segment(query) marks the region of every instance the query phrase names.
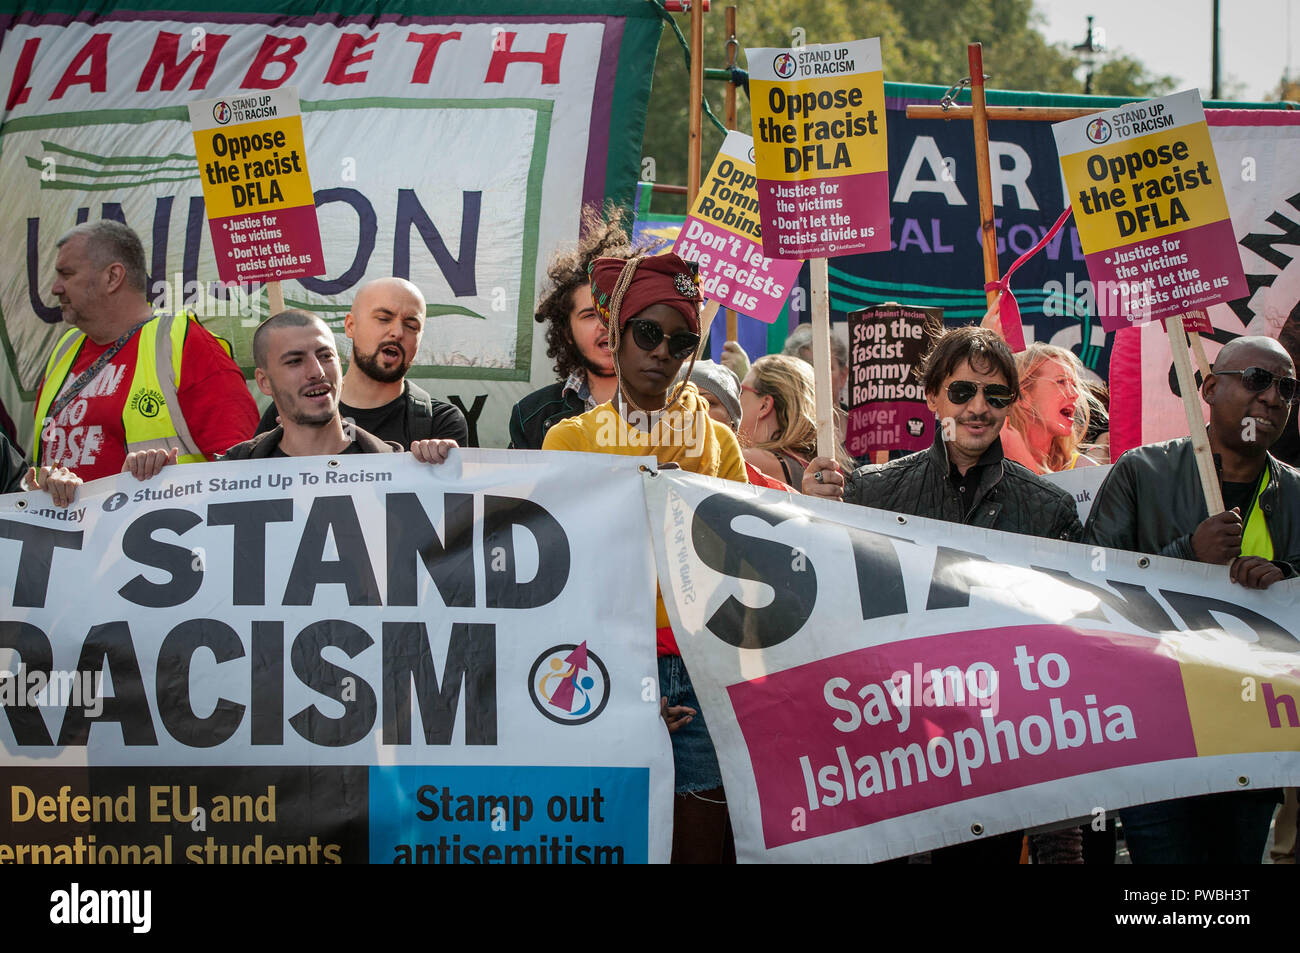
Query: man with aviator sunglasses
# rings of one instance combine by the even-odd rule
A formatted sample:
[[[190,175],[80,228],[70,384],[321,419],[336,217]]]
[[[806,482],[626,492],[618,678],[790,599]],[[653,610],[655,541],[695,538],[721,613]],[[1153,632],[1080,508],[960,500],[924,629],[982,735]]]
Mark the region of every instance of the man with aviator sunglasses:
[[[1003,456],[999,435],[1018,392],[1019,379],[1013,355],[996,332],[974,326],[951,329],[938,338],[920,368],[928,405],[940,422],[932,448],[880,465],[863,466],[845,478],[833,461],[819,456],[811,462],[801,485],[805,494],[834,498],[897,512],[1043,537],[1078,540],[1082,530],[1072,496]]]
[[[1019,391],[1019,376],[1013,355],[996,331],[970,326],[950,330],[939,336],[919,368],[928,405],[940,421],[934,444],[928,449],[882,464],[861,467],[845,478],[833,460],[819,456],[810,463],[801,485],[804,493],[902,513],[1036,536],[1077,541],[1083,532],[1072,496],[1003,456],[999,435]],[[1024,832],[1014,832],[931,852],[931,863],[945,865],[1018,864]],[[1046,835],[1043,842],[1058,854],[1077,855],[1081,849],[1077,827]]]
[[[1297,575],[1300,565],[1300,472],[1276,459],[1269,450],[1282,434],[1297,387],[1294,362],[1282,345],[1268,337],[1237,337],[1222,348],[1201,392],[1210,409],[1208,431],[1226,511],[1210,517],[1199,478],[1190,437],[1137,447],[1121,455],[1099,490],[1085,530],[1085,541],[1113,548],[1229,566],[1229,579],[1245,587],[1261,589]],[[1260,863],[1278,797],[1276,790],[1251,790],[1212,794],[1142,805],[1120,811],[1133,863]]]

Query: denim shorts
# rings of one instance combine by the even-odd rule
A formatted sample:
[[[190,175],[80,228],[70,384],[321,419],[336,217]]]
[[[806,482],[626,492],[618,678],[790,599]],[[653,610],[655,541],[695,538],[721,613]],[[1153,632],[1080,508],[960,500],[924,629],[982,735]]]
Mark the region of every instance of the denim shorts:
[[[695,709],[697,713],[691,721],[670,735],[673,750],[675,773],[675,793],[680,794],[708,790],[722,786],[720,769],[700,704],[680,656],[658,656],[658,667],[661,696],[666,696],[668,707],[684,705]]]

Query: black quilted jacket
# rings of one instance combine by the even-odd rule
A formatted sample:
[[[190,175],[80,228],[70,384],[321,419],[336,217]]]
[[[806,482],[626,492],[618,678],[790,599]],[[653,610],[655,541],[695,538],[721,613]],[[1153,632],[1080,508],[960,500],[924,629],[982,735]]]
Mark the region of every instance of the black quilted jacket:
[[[846,481],[845,501],[899,513],[1041,537],[1077,541],[1083,536],[1073,497],[1067,492],[1042,480],[1020,464],[1003,458],[999,440],[981,457],[981,464],[988,461],[968,516],[963,503],[948,477],[949,463],[940,433],[930,448],[884,464],[864,466],[853,472]]]

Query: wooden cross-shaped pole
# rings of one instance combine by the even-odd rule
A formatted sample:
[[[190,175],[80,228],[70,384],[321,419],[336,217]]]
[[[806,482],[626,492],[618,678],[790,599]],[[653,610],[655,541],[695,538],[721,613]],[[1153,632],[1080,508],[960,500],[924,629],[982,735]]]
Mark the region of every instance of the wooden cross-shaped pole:
[[[972,103],[970,107],[913,105],[906,108],[906,118],[971,120],[973,125],[985,279],[986,285],[999,280],[988,140],[988,121],[1013,120],[1059,122],[1105,111],[1101,108],[1073,107],[1024,107],[986,106],[981,44],[973,43],[968,46]],[[1209,515],[1223,512],[1222,496],[1205,427],[1188,346],[1189,337],[1203,376],[1210,372],[1198,333],[1184,331],[1182,315],[1165,320],[1181,395]],[[992,309],[998,292],[986,291],[987,304]]]

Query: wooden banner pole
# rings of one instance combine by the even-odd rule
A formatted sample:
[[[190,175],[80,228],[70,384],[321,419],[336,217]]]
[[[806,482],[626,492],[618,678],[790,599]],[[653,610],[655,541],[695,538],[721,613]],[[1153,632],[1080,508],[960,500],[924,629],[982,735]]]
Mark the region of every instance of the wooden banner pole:
[[[828,280],[828,260],[824,258],[809,259],[810,273],[812,340],[816,409],[817,455],[833,459],[836,440],[834,417],[835,408],[831,377],[830,322],[830,302]]]
[[[690,3],[690,32],[689,123],[687,202],[688,209],[693,203],[700,187],[701,177],[702,143],[703,58],[703,4],[699,2]]]
[[[1203,341],[1199,333],[1195,332],[1187,332],[1197,364],[1197,367],[1202,376],[1202,382],[1211,374],[1211,367],[1208,361],[1204,348]]]
[[[719,309],[720,305],[718,301],[710,299],[705,301],[700,314],[700,343],[697,355],[703,357],[710,328]]]
[[[729,69],[735,66],[738,48],[738,42],[736,38],[736,7],[732,5],[725,8],[725,27],[728,38],[726,42],[727,58],[727,65]],[[725,92],[725,122],[727,130],[735,130],[737,121],[737,94],[735,84],[727,82]],[[735,342],[738,338],[738,324],[737,311],[726,309],[726,341]]]
[[[270,281],[266,284],[268,296],[269,316],[278,314],[286,309],[281,282],[277,280]]]
[[[982,60],[982,45],[978,43],[968,44],[968,61],[970,72],[973,125],[985,283],[996,282],[1000,276],[996,244],[996,236],[988,143],[988,121],[986,110]],[[986,304],[991,307],[998,296],[996,291],[986,291]]]
[[[1221,491],[1206,430],[1203,412],[1191,365],[1187,339],[1181,315],[1175,315],[1165,320],[1180,392],[1187,419],[1199,476],[1207,504],[1208,514],[1213,517],[1224,511]]]

